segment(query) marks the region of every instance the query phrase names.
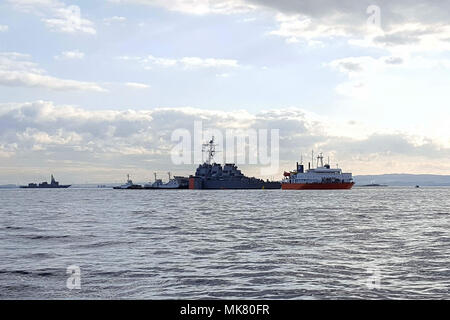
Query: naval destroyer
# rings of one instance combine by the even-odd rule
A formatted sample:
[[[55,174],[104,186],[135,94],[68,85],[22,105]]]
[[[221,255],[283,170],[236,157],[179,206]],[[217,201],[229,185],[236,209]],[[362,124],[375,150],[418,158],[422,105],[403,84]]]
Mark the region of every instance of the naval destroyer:
[[[46,182],[47,181],[38,184],[36,183],[30,183],[26,186],[20,186],[20,188],[62,188],[67,188],[71,186],[72,185],[60,185],[59,182],[54,179],[53,175],[51,175],[51,181],[50,183]]]
[[[191,175],[189,178],[189,189],[281,189],[281,183],[274,181],[265,181],[261,179],[253,177],[248,177],[243,174],[234,163],[226,163],[223,165],[213,162],[213,159],[216,152],[214,141],[214,136],[208,143],[202,145],[205,147],[204,151],[207,152],[207,160],[196,169],[195,175]]]

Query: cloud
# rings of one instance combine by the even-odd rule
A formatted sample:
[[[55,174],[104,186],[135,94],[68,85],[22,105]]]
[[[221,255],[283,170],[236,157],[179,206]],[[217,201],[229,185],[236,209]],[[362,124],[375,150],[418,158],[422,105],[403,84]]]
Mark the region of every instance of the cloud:
[[[0,25],[0,32],[4,32],[8,31],[9,27],[6,25]]]
[[[155,66],[164,67],[173,67],[180,66],[185,69],[208,68],[235,68],[239,67],[238,61],[233,59],[202,58],[198,57],[183,57],[178,59],[174,58],[155,57],[151,55],[145,57],[127,56],[122,56],[117,58],[126,61],[135,61],[143,65],[145,69],[150,69]]]
[[[302,39],[308,42],[318,39],[339,36],[346,36],[348,33],[347,26],[338,24],[331,24],[317,23],[312,17],[301,14],[285,15],[287,14],[278,13],[275,18],[278,23],[278,29],[269,32],[269,34],[279,36],[285,38],[288,43],[297,43]]]
[[[339,152],[349,154],[368,155],[374,154],[381,155],[393,155],[414,156],[441,157],[450,156],[450,150],[441,148],[430,139],[425,139],[421,142],[417,143],[410,137],[404,133],[386,134],[375,133],[368,136],[366,139],[358,140],[347,138],[341,138],[339,142],[334,138],[330,138],[328,142],[322,146],[327,149],[330,148],[332,144],[338,143],[332,148]]]
[[[366,47],[372,47],[384,49],[397,54],[409,54],[417,52],[421,53],[430,52],[444,52],[450,50],[450,44],[447,40],[450,36],[450,27],[439,23],[427,23],[416,22],[412,23],[397,24],[387,28],[378,30],[377,32],[369,33],[359,39],[353,39],[349,40],[350,44]]]
[[[389,57],[385,59],[384,62],[388,64],[392,64],[397,65],[401,64],[405,61],[402,58],[398,57]]]
[[[38,87],[53,90],[75,90],[88,91],[103,92],[107,91],[96,83],[79,81],[75,80],[63,79],[51,76],[45,74],[45,70],[41,69],[37,64],[31,61],[31,57],[29,55],[12,52],[0,52],[0,85],[16,87]]]
[[[227,78],[231,76],[231,74],[229,73],[220,73],[216,74],[216,77],[221,78]]]
[[[132,4],[162,7],[168,10],[173,11],[196,15],[215,14],[232,14],[249,12],[256,8],[255,4],[242,0],[167,0],[108,0],[111,2],[122,4]]]
[[[218,59],[210,58],[204,59],[196,57],[185,57],[180,60],[182,64],[186,67],[200,67],[211,68],[229,67],[233,68],[238,67],[238,64],[236,60],[230,59]]]
[[[148,63],[161,66],[166,67],[174,66],[178,64],[178,60],[169,58],[158,58],[151,55],[150,55],[145,58],[138,58],[141,62],[142,63]]]
[[[62,8],[54,9],[54,18],[43,19],[48,28],[53,31],[67,33],[79,33],[77,32],[92,34],[96,34],[96,31],[94,27],[92,22],[88,20],[81,17],[81,11],[79,7],[74,5],[72,5]]]
[[[357,72],[359,72],[363,70],[361,63],[353,61],[355,59],[347,58],[346,59],[342,59],[333,61],[331,64],[333,67],[337,67],[338,68],[342,71],[350,73]]]
[[[69,5],[57,0],[8,0],[13,6],[19,10],[37,15],[42,17],[41,20],[51,31],[74,34],[79,33],[96,34],[96,30],[92,21],[82,17],[80,7],[75,5]]]
[[[402,83],[405,88],[411,79],[408,73],[420,72],[428,75],[430,70],[437,69],[444,70],[450,68],[450,60],[446,59],[442,59],[418,57],[411,57],[407,55],[405,56],[384,56],[376,58],[370,56],[350,57],[335,60],[324,65],[347,75],[350,81],[339,84],[335,89],[339,94],[350,97],[363,98],[368,99],[377,95],[392,86],[393,77],[395,77],[395,83]],[[423,86],[422,90],[428,90],[428,86]],[[427,81],[425,75],[423,81]],[[399,70],[403,71],[401,73],[397,72]]]
[[[150,87],[149,85],[141,83],[133,82],[129,82],[125,83],[126,86],[131,88],[140,89],[146,89]]]
[[[327,0],[323,1],[306,0],[302,1],[288,0],[281,1],[253,0],[254,4],[271,8],[277,12],[276,18],[278,28],[269,33],[285,38],[287,42],[311,41],[313,39],[319,39],[341,37],[348,39],[350,44],[363,46],[374,47],[405,52],[418,51],[444,51],[450,49],[450,44],[444,40],[450,36],[450,28],[443,12],[450,10],[450,4],[446,2],[425,2],[421,0],[410,0],[399,2],[384,0],[375,1],[379,12],[379,16],[372,10],[367,9],[374,4],[372,0],[354,1],[350,0],[338,1]],[[378,29],[372,22],[379,23]]]
[[[112,17],[104,18],[103,21],[105,25],[111,25],[113,23],[123,23],[127,21],[126,17],[120,16],[114,16]]]
[[[378,59],[368,56],[363,56],[359,57],[349,57],[335,60],[331,62],[327,65],[342,72],[352,76],[360,74],[364,71],[373,70],[383,67],[382,59]],[[392,57],[388,57],[387,60]]]
[[[72,51],[64,51],[59,55],[55,56],[55,59],[59,60],[68,59],[83,59],[85,55],[84,53],[79,51],[80,50],[76,50]]]
[[[101,181],[117,181],[127,172],[175,171],[184,174],[192,173],[196,165],[176,166],[171,163],[170,152],[174,144],[171,140],[171,135],[174,130],[182,128],[192,131],[194,122],[201,120],[205,129],[217,129],[224,133],[226,129],[244,130],[249,129],[280,129],[280,173],[291,168],[302,154],[309,154],[310,150],[322,151],[356,173],[374,173],[389,172],[387,165],[394,160],[404,166],[402,172],[417,172],[426,170],[424,163],[439,163],[449,158],[450,150],[425,137],[418,137],[404,133],[371,132],[366,130],[366,135],[360,135],[354,124],[340,123],[347,129],[340,132],[329,132],[330,127],[336,128],[334,123],[297,108],[264,111],[254,114],[243,111],[219,111],[190,108],[160,108],[149,110],[133,110],[115,111],[111,110],[93,111],[71,106],[57,105],[51,102],[38,101],[27,103],[15,103],[0,104],[0,152],[3,173],[9,168],[20,168],[22,173],[40,166],[44,172],[46,167],[72,174],[71,180],[80,179],[83,183],[88,176]],[[247,174],[259,175],[259,166],[242,166]],[[442,166],[442,170],[450,171],[450,167]]]
[[[448,25],[448,18],[444,13],[450,11],[450,3],[445,1],[436,1],[426,2],[422,0],[407,0],[399,2],[387,0],[363,0],[359,1],[349,0],[336,1],[332,0],[317,1],[313,0],[282,0],[278,1],[266,0],[116,0],[109,0],[116,3],[146,5],[164,8],[168,10],[189,14],[203,15],[208,14],[234,14],[258,12],[272,13],[278,26],[268,34],[282,37],[289,43],[305,42],[311,45],[323,45],[323,41],[338,38],[347,39],[351,45],[374,47],[405,52],[420,51],[445,51],[450,49],[450,29]]]

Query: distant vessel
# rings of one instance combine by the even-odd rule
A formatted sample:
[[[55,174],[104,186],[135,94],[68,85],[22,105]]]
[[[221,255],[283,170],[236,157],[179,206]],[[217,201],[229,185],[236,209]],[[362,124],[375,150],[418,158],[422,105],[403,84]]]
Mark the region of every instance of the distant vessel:
[[[342,173],[342,170],[338,168],[334,169],[330,168],[329,163],[324,165],[323,162],[323,156],[321,152],[317,157],[317,168],[311,168],[312,163],[309,163],[309,167],[305,173],[303,162],[299,165],[297,162],[297,169],[294,171],[284,173],[284,178],[282,182],[282,190],[294,190],[317,189],[351,189],[354,184],[352,173]]]
[[[266,181],[253,177],[247,177],[240,171],[234,163],[227,163],[223,165],[211,162],[216,152],[215,150],[214,137],[207,143],[203,145],[204,149],[208,156],[207,161],[199,165],[194,175],[189,176],[189,189],[280,189],[281,185],[280,182]]]
[[[38,184],[36,183],[30,183],[26,186],[20,186],[20,188],[67,188],[71,186],[72,185],[60,185],[59,182],[54,179],[53,175],[51,175],[51,180],[50,184],[47,182],[46,181]]]
[[[18,188],[18,186],[14,184],[8,184],[6,185],[0,185],[0,189],[7,189]]]
[[[362,185],[358,185],[361,187],[386,187],[389,185],[385,184],[381,184],[375,183],[376,182],[372,180],[371,183]]]
[[[127,182],[125,184],[118,186],[112,188],[115,189],[142,189],[142,187],[141,185],[133,184],[132,179],[131,181],[130,176],[131,175],[127,174]]]
[[[168,173],[169,177],[169,181],[167,183],[163,183],[162,179],[157,179],[157,175],[155,171],[154,176],[156,181],[152,183],[148,183],[144,185],[144,189],[187,189],[188,187],[188,178],[183,177],[179,176],[174,176],[174,178],[171,178],[171,175],[169,171]]]

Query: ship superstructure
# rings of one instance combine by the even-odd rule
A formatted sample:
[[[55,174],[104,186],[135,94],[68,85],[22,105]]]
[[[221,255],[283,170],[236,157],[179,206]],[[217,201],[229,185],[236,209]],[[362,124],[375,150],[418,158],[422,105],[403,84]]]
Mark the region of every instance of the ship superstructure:
[[[127,174],[127,182],[125,184],[118,186],[112,188],[115,189],[142,189],[142,186],[140,185],[134,184],[132,180],[131,181],[130,176],[131,175]]]
[[[150,182],[144,185],[144,189],[187,189],[188,187],[188,178],[180,176],[174,176],[172,179],[170,171],[168,173],[169,179],[167,183],[165,183],[160,179],[157,178],[157,174],[156,172],[154,173],[155,181],[152,183]]]
[[[303,163],[297,165],[296,170],[284,173],[284,178],[282,182],[282,189],[287,190],[318,189],[351,189],[354,184],[352,173],[343,173],[340,168],[331,168],[329,163],[325,164],[324,165],[322,152],[317,157],[317,164],[316,168],[311,168],[312,162],[309,165],[308,169],[305,171]]]

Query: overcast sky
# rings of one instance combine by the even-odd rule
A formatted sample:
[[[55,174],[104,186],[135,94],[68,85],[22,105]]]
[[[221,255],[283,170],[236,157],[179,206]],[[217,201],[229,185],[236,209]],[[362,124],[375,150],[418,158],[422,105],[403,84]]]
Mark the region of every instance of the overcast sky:
[[[345,170],[355,174],[410,173],[450,174],[450,108],[450,48],[449,1],[406,0],[402,1],[328,0],[227,0],[108,0],[100,1],[4,0],[0,2],[0,184],[39,181],[54,173],[61,182],[72,183],[121,181],[128,171],[140,181],[150,180],[153,172],[181,174],[192,173],[196,165],[175,166],[170,162],[171,134],[177,128],[191,129],[195,120],[203,120],[203,126],[217,128],[264,128],[280,130],[280,172],[291,169],[302,153],[306,156],[311,150],[322,151]],[[243,165],[244,173],[258,175],[259,167]]]

